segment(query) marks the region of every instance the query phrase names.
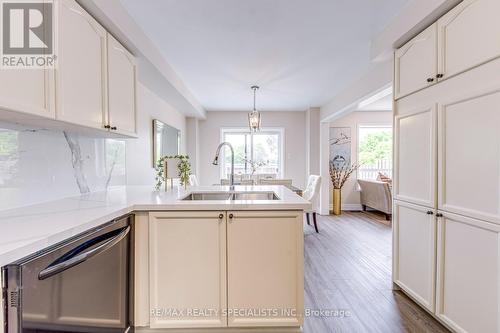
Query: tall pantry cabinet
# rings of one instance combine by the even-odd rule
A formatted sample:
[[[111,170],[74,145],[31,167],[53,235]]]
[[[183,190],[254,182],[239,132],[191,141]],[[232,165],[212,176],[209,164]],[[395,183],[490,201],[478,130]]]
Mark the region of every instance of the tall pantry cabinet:
[[[448,327],[457,332],[500,332],[500,42],[500,21],[495,13],[500,12],[500,0],[465,0],[424,31],[395,52],[395,116],[394,229],[393,281],[406,293]],[[435,47],[423,45],[435,41]]]

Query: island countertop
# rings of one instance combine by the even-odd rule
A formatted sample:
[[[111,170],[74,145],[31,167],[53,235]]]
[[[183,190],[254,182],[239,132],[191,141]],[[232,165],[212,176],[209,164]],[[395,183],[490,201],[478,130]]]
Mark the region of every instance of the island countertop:
[[[193,192],[229,192],[229,186],[203,186],[183,188],[179,187],[166,191],[154,191],[148,186],[127,186],[111,188],[106,191],[92,193],[10,210],[0,211],[0,267],[98,226],[126,214],[136,211],[161,211],[176,210],[180,211],[195,210],[302,210],[310,208],[310,203],[283,186],[235,186],[235,192],[274,192],[279,200],[238,200],[182,201],[181,199]]]

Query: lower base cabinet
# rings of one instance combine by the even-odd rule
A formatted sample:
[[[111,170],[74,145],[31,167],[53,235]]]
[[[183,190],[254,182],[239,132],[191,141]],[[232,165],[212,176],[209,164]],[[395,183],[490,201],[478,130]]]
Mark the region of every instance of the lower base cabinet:
[[[435,256],[436,240],[436,218],[433,210],[425,207],[395,200],[393,213],[394,223],[393,229],[394,235],[394,282],[415,299],[421,305],[433,313],[435,302],[435,270],[436,260]]]
[[[150,213],[149,222],[150,317],[150,328],[169,328],[222,327],[227,325],[225,310],[226,306],[226,212],[194,212],[160,212]]]
[[[256,211],[237,211],[228,213],[227,237],[228,279],[228,326],[233,327],[260,326],[300,326],[304,322],[302,317],[304,292],[303,283],[303,239],[302,212]]]
[[[500,296],[500,225],[494,224],[449,213],[442,212],[442,217],[438,219],[437,276],[437,297],[436,316],[457,332],[483,333],[500,332]]]
[[[442,211],[435,212],[429,208],[399,201],[394,201],[394,225],[393,229],[394,243],[394,282],[406,293],[455,332],[484,333],[499,333],[500,326],[500,225]]]
[[[303,240],[302,211],[179,211],[175,212],[149,212],[149,282],[150,328],[264,327],[302,326],[303,320]]]

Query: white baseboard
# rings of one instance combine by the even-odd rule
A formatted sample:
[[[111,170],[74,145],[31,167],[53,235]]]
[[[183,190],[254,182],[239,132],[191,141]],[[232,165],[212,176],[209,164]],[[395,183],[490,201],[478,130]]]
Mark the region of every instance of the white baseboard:
[[[342,204],[342,205],[341,209],[344,211],[361,211],[362,209],[362,205],[360,204]],[[330,205],[330,210],[333,210],[333,205]]]

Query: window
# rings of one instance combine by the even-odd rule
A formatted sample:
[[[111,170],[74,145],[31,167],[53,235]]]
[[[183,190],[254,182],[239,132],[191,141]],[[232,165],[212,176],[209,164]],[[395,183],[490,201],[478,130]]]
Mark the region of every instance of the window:
[[[368,126],[360,125],[358,129],[358,160],[360,164],[358,175],[358,179],[377,179],[379,172],[384,174],[392,178],[392,126]]]
[[[251,133],[246,129],[221,129],[221,141],[229,142],[233,147],[235,155],[235,175],[267,174],[274,175],[279,178],[283,173],[282,169],[283,137],[283,129],[263,129],[256,133]],[[221,166],[221,178],[228,178],[231,170],[231,156],[228,148],[224,148],[223,162]]]

